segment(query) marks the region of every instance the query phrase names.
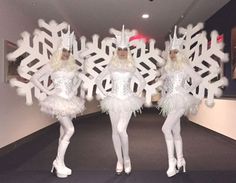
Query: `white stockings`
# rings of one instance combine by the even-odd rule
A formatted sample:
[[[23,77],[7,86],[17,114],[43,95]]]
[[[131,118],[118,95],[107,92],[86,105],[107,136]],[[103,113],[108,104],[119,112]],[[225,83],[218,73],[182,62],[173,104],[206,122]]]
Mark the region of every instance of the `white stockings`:
[[[58,118],[60,125],[60,135],[58,143],[58,147],[57,156],[53,163],[53,165],[52,172],[54,168],[56,169],[56,173],[58,177],[63,178],[68,177],[66,176],[71,175],[72,171],[67,167],[65,165],[64,160],[65,154],[69,144],[70,140],[70,139],[74,133],[74,127],[71,118],[66,116],[62,116],[64,117],[58,117]]]
[[[117,156],[118,162],[123,163],[123,161],[130,161],[129,152],[129,144],[128,140],[127,127],[132,114],[132,112],[123,112],[121,113],[109,112],[112,128],[112,136],[114,148]]]
[[[162,130],[164,134],[166,142],[167,148],[168,157],[169,167],[167,171],[167,175],[170,177],[176,174],[177,173],[176,166],[176,164],[179,169],[184,163],[184,170],[185,168],[185,161],[183,157],[183,148],[181,134],[180,119],[183,115],[185,111],[185,110],[180,108],[179,110],[171,111],[168,115],[165,121],[163,127],[162,125]],[[174,153],[175,149],[176,150],[177,162],[174,154]]]

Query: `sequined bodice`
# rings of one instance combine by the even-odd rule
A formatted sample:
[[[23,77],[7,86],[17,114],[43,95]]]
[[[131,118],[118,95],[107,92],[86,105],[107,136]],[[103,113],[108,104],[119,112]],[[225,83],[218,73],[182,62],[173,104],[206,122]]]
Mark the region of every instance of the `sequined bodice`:
[[[126,97],[130,94],[131,94],[130,86],[131,80],[133,73],[128,71],[111,71],[112,87],[112,94],[120,98],[122,98]]]
[[[67,72],[69,71],[60,70],[59,71],[53,72],[51,76],[52,82],[53,80],[54,87],[56,90],[55,96],[56,95],[57,95],[64,98],[68,99],[68,98],[72,97],[73,93],[73,79],[75,75],[75,72],[73,71]]]
[[[183,70],[181,71],[169,71],[167,72],[167,76],[164,81],[164,88],[167,94],[168,93],[174,93],[179,92],[178,89],[180,88],[184,88],[186,79],[187,79],[187,76]]]

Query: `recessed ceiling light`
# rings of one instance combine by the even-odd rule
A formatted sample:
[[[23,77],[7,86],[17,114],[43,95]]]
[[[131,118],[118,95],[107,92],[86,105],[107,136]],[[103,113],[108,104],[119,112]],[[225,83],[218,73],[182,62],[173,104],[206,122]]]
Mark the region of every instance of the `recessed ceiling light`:
[[[144,14],[143,13],[142,18],[145,19],[149,18],[149,14]]]
[[[35,2],[34,0],[32,3],[33,6],[36,6],[37,4],[36,0]]]

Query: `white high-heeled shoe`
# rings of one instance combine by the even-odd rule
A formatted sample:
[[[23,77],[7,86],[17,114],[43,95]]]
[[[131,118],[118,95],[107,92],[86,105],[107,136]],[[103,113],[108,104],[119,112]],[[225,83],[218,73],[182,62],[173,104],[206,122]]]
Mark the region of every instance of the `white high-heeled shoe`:
[[[181,138],[180,140],[176,140],[174,141],[176,150],[177,162],[177,166],[178,170],[182,169],[184,173],[185,171],[186,173],[186,162],[184,158],[183,157],[183,146]]]
[[[177,167],[179,171],[181,169],[184,171],[182,172],[186,172],[186,162],[184,158],[179,158],[181,159],[177,159]],[[182,169],[182,168],[183,168],[184,169]]]
[[[65,165],[61,164],[60,164],[55,160],[54,159],[51,171],[51,173],[53,173],[55,168],[56,172],[55,172],[57,176],[57,177],[61,178],[65,178],[69,175],[73,174],[72,173],[71,169],[67,168]]]
[[[131,161],[130,160],[126,160],[124,163],[125,174],[126,173],[128,176],[131,172]]]
[[[65,166],[65,170],[67,174],[67,175],[71,175],[72,174],[72,170],[69,168]]]
[[[175,158],[170,159],[168,160],[169,166],[168,171],[167,169],[167,173],[166,171],[168,177],[171,177],[177,174],[178,172],[178,170],[176,168],[177,162]]]
[[[121,163],[118,161],[117,160],[116,170],[116,174],[119,175],[123,172],[123,163]]]

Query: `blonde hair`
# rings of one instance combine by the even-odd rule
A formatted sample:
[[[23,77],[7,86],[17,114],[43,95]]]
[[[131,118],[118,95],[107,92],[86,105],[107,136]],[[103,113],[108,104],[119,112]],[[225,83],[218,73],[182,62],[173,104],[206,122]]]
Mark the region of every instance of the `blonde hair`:
[[[183,53],[179,52],[176,55],[176,60],[174,61],[172,61],[169,55],[168,53],[168,55],[166,65],[164,66],[165,70],[180,70],[182,69],[184,65],[189,64],[190,64],[189,60],[187,59]]]
[[[122,68],[128,68],[126,69],[131,68],[135,68],[135,63],[133,58],[129,50],[128,51],[128,55],[127,59],[121,60],[123,59],[119,59],[117,55],[117,51],[115,51],[114,55],[111,60],[109,64],[113,66],[122,66]]]
[[[77,66],[73,57],[71,53],[67,61],[65,61],[61,59],[62,53],[62,51],[60,50],[56,50],[58,51],[54,52],[50,59],[50,62],[49,62],[54,71],[56,71],[62,68],[63,68],[69,71],[75,70],[77,67]]]

